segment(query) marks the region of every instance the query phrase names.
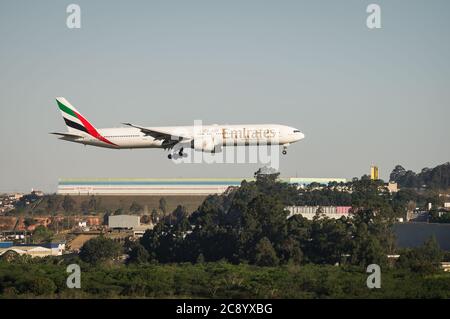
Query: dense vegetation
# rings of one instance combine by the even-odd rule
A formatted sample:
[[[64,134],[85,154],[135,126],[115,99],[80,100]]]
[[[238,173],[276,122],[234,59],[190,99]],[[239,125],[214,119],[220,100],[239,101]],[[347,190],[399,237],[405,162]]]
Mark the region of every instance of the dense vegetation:
[[[235,265],[223,262],[190,264],[191,263],[161,265],[155,264],[127,265],[90,265],[78,260],[63,261],[59,259],[46,259],[38,261],[25,260],[10,262],[0,261],[0,298],[26,298],[38,296],[52,298],[133,298],[137,297],[156,298],[300,298],[450,298],[450,274],[446,273],[426,275],[414,273],[405,269],[387,269],[382,271],[382,289],[368,289],[366,285],[367,274],[359,267],[350,266],[340,267],[328,265],[314,265],[310,264],[302,266],[289,265],[278,267],[261,267],[245,264]],[[76,262],[82,266],[81,289],[67,289],[66,284],[66,264]]]
[[[429,221],[432,223],[450,223],[450,212],[440,212],[435,210],[430,212],[430,217]]]
[[[390,175],[390,180],[397,182],[400,187],[417,188],[425,188],[442,189],[446,190],[450,188],[450,162],[431,168],[424,168],[420,173],[416,173],[410,170],[405,170],[401,165],[397,165],[394,169]]]
[[[128,241],[122,247],[112,240],[102,237],[89,240],[81,249],[79,256],[70,256],[36,259],[11,253],[4,254],[0,259],[0,296],[7,298],[40,296],[51,297],[149,297],[170,298],[174,297],[249,298],[450,298],[450,275],[440,270],[440,262],[446,258],[433,238],[422,247],[405,250],[397,250],[392,230],[392,223],[399,214],[403,214],[410,202],[420,196],[414,191],[403,191],[392,196],[381,182],[363,178],[346,185],[331,184],[323,189],[298,190],[296,186],[280,182],[277,174],[262,174],[258,171],[254,182],[243,181],[239,188],[232,188],[222,195],[209,196],[194,213],[189,215],[184,207],[179,206],[170,214],[164,214],[155,227],[147,232],[139,242]],[[352,218],[330,219],[321,214],[320,208],[312,221],[297,215],[289,217],[285,207],[289,205],[326,205],[331,204],[352,205]],[[70,290],[66,286],[66,266],[74,262],[82,267],[82,288]],[[382,266],[382,288],[370,290],[366,285],[366,267],[373,262]],[[400,258],[395,262],[386,258],[390,254],[400,254]],[[39,227],[38,232],[45,239],[49,234]],[[351,187],[351,192],[340,191],[340,187]]]
[[[118,243],[104,237],[100,236],[101,237],[94,238],[86,242],[82,247],[79,254],[80,258],[84,261],[88,263],[94,264],[98,264],[110,260],[119,256],[121,251],[121,247]]]
[[[308,192],[299,192],[295,186],[279,182],[276,175],[256,174],[256,181],[252,182],[243,181],[239,188],[233,189],[222,195],[209,196],[198,209],[189,216],[179,211],[176,216],[163,219],[154,229],[146,232],[140,243],[148,250],[150,260],[162,263],[179,262],[194,262],[199,259],[209,262],[223,259],[236,264],[244,262],[264,266],[271,266],[290,263],[298,264],[307,263],[327,264],[348,263],[355,265],[365,265],[369,263],[386,264],[386,255],[394,252],[394,239],[391,226],[396,215],[392,206],[393,201],[388,191],[382,187],[382,183],[368,180],[353,181],[353,192],[349,194],[351,203],[354,208],[354,218],[330,219],[320,215],[320,210],[313,222],[298,215],[288,218],[287,205],[302,203],[309,203]],[[313,200],[319,204],[322,196],[326,198],[328,190],[323,193],[315,195]]]

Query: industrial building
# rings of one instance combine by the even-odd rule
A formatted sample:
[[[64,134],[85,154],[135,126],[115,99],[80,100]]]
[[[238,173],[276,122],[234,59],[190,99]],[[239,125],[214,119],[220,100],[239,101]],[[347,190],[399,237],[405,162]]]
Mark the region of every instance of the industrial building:
[[[434,237],[438,243],[439,247],[443,250],[450,251],[450,224],[429,223],[415,222],[408,223],[395,223],[393,227],[398,248],[413,248],[421,246],[429,239]]]
[[[370,176],[371,180],[379,180],[379,170],[378,166],[374,165],[372,165],[370,171]]]
[[[115,178],[91,179],[65,179],[59,180],[57,193],[63,195],[165,195],[201,195],[220,194],[224,192],[231,186],[239,186],[244,179],[248,181],[254,180],[254,178],[169,178],[164,179],[154,178],[123,179]],[[342,178],[281,178],[282,181],[292,184],[297,184],[301,187],[308,185],[312,183],[327,184],[330,182],[346,183],[346,179]]]
[[[113,216],[109,216],[108,219],[108,227],[110,228],[125,229],[132,229],[140,226],[140,216],[134,215],[117,215]]]
[[[134,236],[140,237],[144,234],[146,230],[152,227],[149,225],[141,225],[140,220],[140,216],[134,215],[117,215],[113,216],[108,216],[108,227],[111,229],[119,230],[123,229],[132,231]]]
[[[348,217],[350,214],[351,206],[290,206],[285,209],[289,211],[288,219],[289,218],[295,215],[301,215],[307,219],[312,220],[316,216],[318,212],[329,218],[338,219],[342,217]]]
[[[11,251],[16,253],[20,255],[28,255],[32,257],[58,256],[62,255],[65,249],[65,243],[32,244],[15,244],[10,241],[5,242],[0,242],[0,256],[7,252]]]

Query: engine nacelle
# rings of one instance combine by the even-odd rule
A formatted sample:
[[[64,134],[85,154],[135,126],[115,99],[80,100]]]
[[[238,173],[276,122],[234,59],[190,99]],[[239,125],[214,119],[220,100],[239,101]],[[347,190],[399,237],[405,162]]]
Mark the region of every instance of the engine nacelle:
[[[197,151],[207,152],[212,153],[220,152],[222,151],[222,147],[221,145],[217,145],[211,137],[205,137],[201,138],[198,138],[193,140],[192,144],[192,148]]]

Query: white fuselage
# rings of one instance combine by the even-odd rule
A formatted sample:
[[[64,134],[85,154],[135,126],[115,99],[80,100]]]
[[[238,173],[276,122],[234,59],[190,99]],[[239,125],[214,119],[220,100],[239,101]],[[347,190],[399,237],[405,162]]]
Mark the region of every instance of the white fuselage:
[[[217,147],[228,146],[261,145],[288,145],[304,138],[304,134],[292,127],[275,124],[245,124],[243,125],[205,125],[200,127],[188,126],[158,127],[147,127],[151,130],[169,132],[175,136],[194,136],[192,140],[186,139],[186,143],[188,142],[194,146],[193,139],[202,140],[203,144],[194,148],[201,149],[203,145],[206,151],[209,147],[205,144],[211,144]],[[101,147],[124,149],[141,148],[165,148],[163,140],[155,138],[144,133],[140,129],[133,127],[125,127],[121,128],[110,128],[98,129],[98,133],[115,145],[112,145],[104,142],[86,133],[82,137],[68,140],[87,145],[91,145]]]

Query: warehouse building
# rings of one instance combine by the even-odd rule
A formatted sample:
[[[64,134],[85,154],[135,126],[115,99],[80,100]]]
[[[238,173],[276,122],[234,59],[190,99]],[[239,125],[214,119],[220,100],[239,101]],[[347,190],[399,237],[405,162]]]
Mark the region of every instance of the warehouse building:
[[[61,179],[59,180],[57,193],[63,195],[165,195],[201,195],[220,194],[224,192],[231,186],[238,187],[244,179],[250,181],[254,178],[169,178],[165,179],[149,178],[129,179],[105,178],[103,179]],[[327,184],[330,182],[346,183],[346,179],[342,178],[281,178],[282,181],[292,184],[297,184],[301,187],[308,185],[312,183]]]
[[[329,218],[336,219],[343,217],[349,217],[351,208],[351,206],[290,206],[285,209],[289,211],[288,219],[289,218],[295,215],[301,215],[307,219],[311,220],[319,213]]]
[[[128,230],[132,231],[133,235],[137,237],[142,237],[147,229],[151,229],[151,225],[141,225],[140,220],[140,216],[132,215],[115,215],[108,217],[108,227],[113,230]]]
[[[113,216],[109,216],[108,219],[108,227],[114,229],[131,229],[136,228],[140,226],[140,216],[134,215],[117,215]]]
[[[427,223],[417,222],[411,222],[409,223],[398,223],[394,224],[393,228],[397,242],[397,246],[403,248],[413,248],[421,246],[429,239],[434,237],[437,241],[441,250],[450,251],[450,224]]]
[[[65,249],[65,243],[58,243],[36,244],[15,244],[10,241],[8,242],[0,242],[0,256],[8,252],[14,252],[20,255],[28,255],[32,257],[60,256],[62,255]]]

